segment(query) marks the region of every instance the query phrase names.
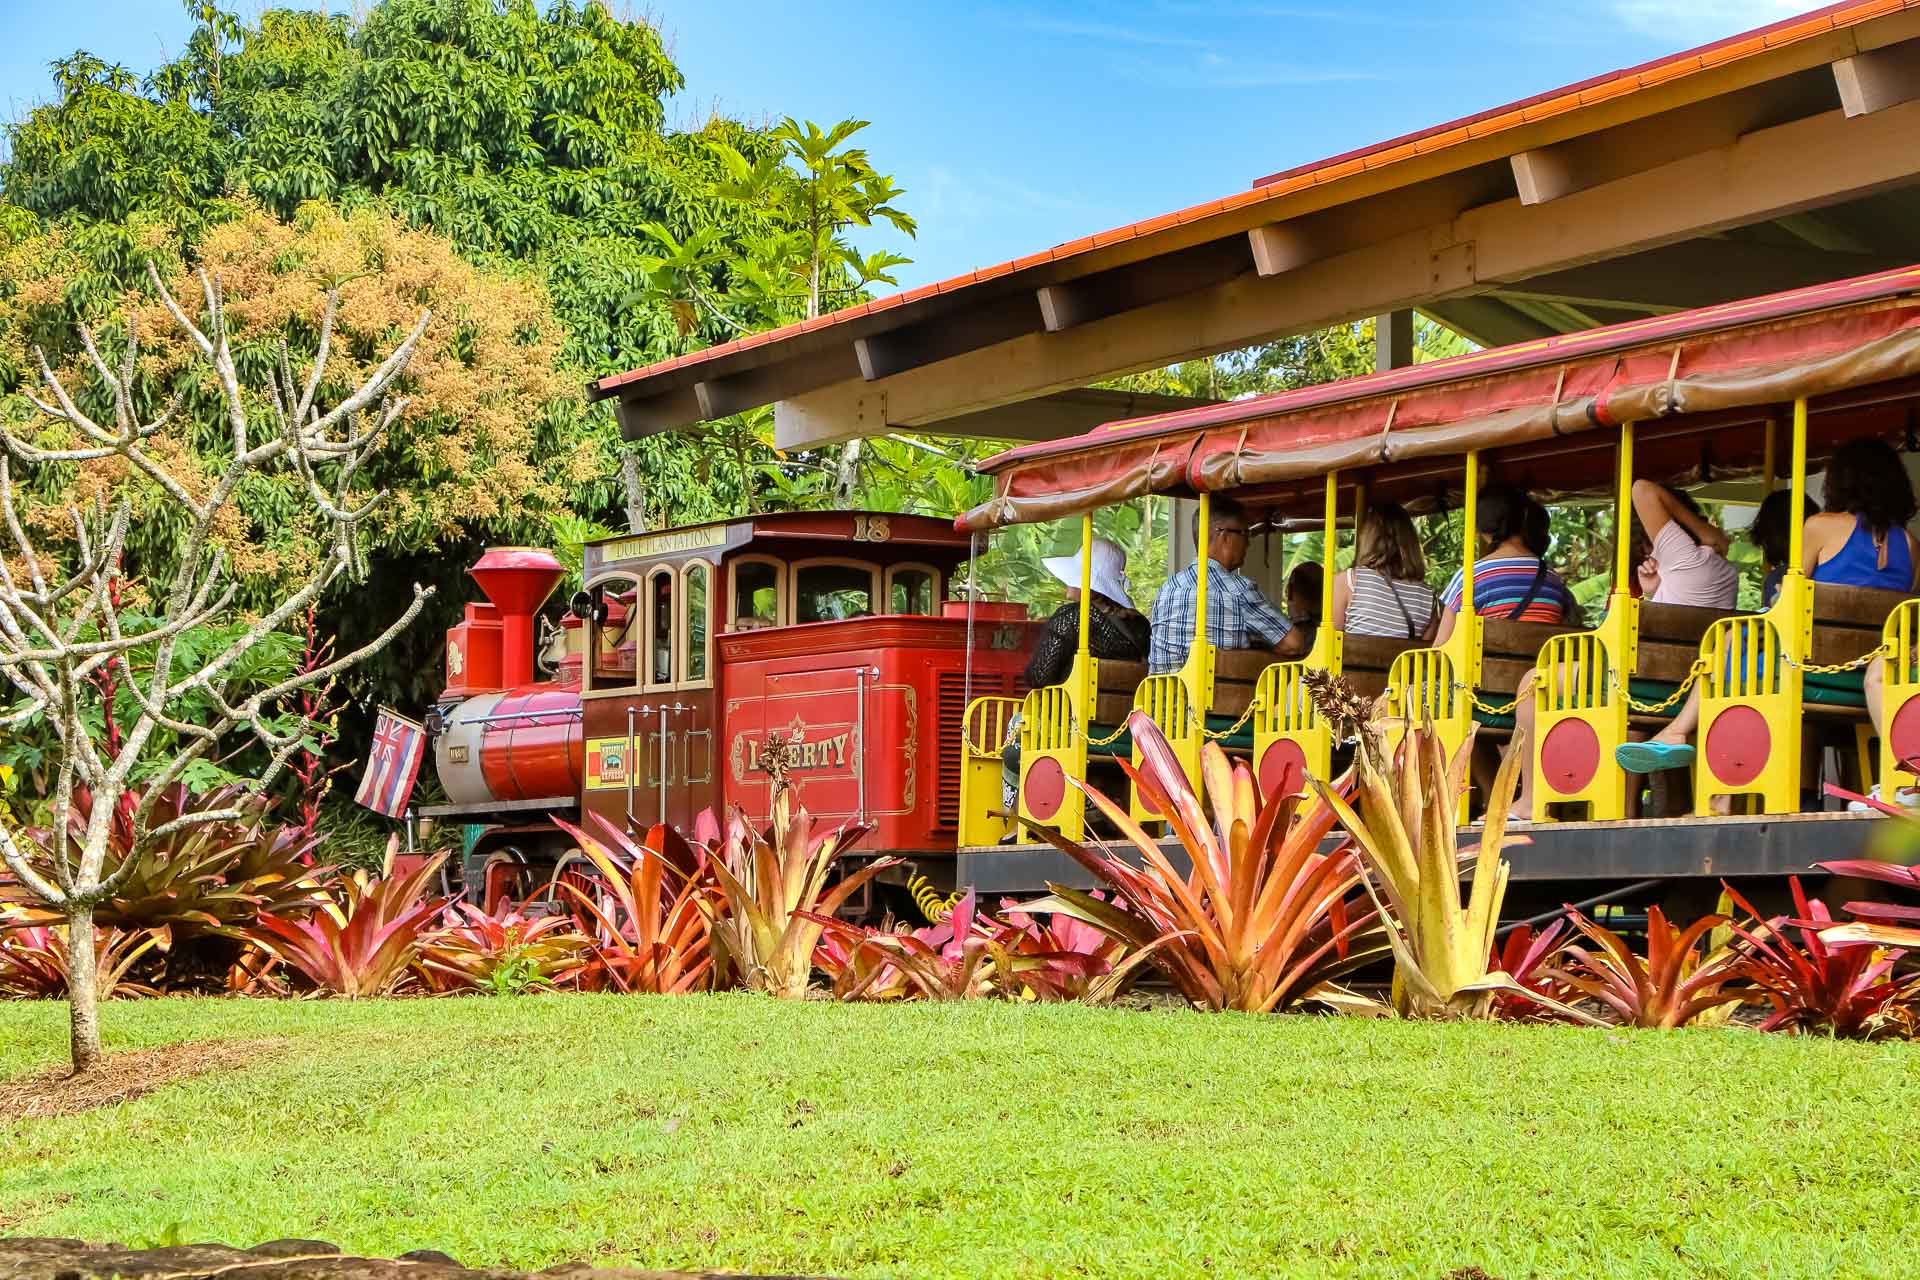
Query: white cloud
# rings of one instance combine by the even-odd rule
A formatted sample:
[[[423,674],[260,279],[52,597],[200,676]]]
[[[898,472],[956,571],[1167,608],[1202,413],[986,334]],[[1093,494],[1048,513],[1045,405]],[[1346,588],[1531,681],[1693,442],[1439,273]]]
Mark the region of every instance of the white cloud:
[[[1670,38],[1677,45],[1710,41],[1774,22],[1816,6],[1819,0],[1608,0],[1608,7],[1623,24],[1649,35]]]
[[[1016,25],[1036,33],[1074,37],[1088,40],[1128,45],[1182,48],[1206,48],[1208,41],[1150,28],[1035,16],[1020,19]]]

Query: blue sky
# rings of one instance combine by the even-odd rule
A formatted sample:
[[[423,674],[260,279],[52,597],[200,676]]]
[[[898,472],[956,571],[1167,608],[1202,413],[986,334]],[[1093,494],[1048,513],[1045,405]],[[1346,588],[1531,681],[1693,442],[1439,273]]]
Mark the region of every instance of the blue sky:
[[[1258,177],[1813,8],[1820,0],[1406,0],[1299,0],[1108,0],[1104,3],[819,3],[806,0],[653,0],[625,7],[647,13],[666,33],[689,84],[670,109],[677,123],[696,124],[714,109],[744,117],[869,118],[865,139],[876,165],[898,177],[921,228],[916,244],[872,234],[864,248],[894,247],[916,259],[898,274],[903,288],[1032,252],[1056,243],[1242,189]],[[11,119],[50,91],[45,64],[80,47],[143,72],[183,43],[189,27],[177,0],[0,0],[0,108]],[[236,0],[241,13],[259,8],[257,0]]]

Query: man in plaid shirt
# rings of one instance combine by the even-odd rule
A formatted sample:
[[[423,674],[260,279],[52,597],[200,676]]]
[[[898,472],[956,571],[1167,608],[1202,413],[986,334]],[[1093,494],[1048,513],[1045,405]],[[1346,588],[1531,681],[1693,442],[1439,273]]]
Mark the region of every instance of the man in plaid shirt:
[[[1251,580],[1238,573],[1249,549],[1248,523],[1244,509],[1230,499],[1215,498],[1211,504],[1208,558],[1214,566],[1208,580],[1207,637],[1217,649],[1272,649],[1280,659],[1299,657],[1304,651],[1304,632],[1296,632],[1286,614],[1271,603]],[[1152,610],[1148,668],[1151,675],[1176,671],[1186,662],[1194,627],[1198,574],[1197,563],[1172,576],[1157,593]]]

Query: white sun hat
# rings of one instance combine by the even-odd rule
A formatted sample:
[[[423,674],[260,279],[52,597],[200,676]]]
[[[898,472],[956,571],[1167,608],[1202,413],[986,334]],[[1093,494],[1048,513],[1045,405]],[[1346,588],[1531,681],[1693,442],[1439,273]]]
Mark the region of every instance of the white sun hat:
[[[1125,572],[1127,554],[1118,544],[1104,537],[1095,537],[1091,549],[1092,589],[1098,593],[1129,608],[1133,607]],[[1044,558],[1043,565],[1058,581],[1071,588],[1081,588],[1081,556],[1077,553]]]

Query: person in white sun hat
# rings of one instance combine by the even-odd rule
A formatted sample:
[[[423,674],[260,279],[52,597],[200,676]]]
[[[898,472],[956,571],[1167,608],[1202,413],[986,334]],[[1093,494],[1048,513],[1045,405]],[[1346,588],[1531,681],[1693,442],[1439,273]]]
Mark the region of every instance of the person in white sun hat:
[[[1091,586],[1088,651],[1096,658],[1143,662],[1147,654],[1150,634],[1148,620],[1133,606],[1126,574],[1126,554],[1118,544],[1104,537],[1095,537],[1091,550]],[[1043,628],[1024,675],[1027,688],[1035,689],[1061,683],[1068,677],[1078,645],[1082,558],[1076,553],[1044,558],[1042,563],[1049,573],[1067,588],[1067,601],[1054,611]],[[1020,757],[1018,738],[1019,714],[1010,718],[1003,750],[1003,802],[1010,813],[1016,808]]]

